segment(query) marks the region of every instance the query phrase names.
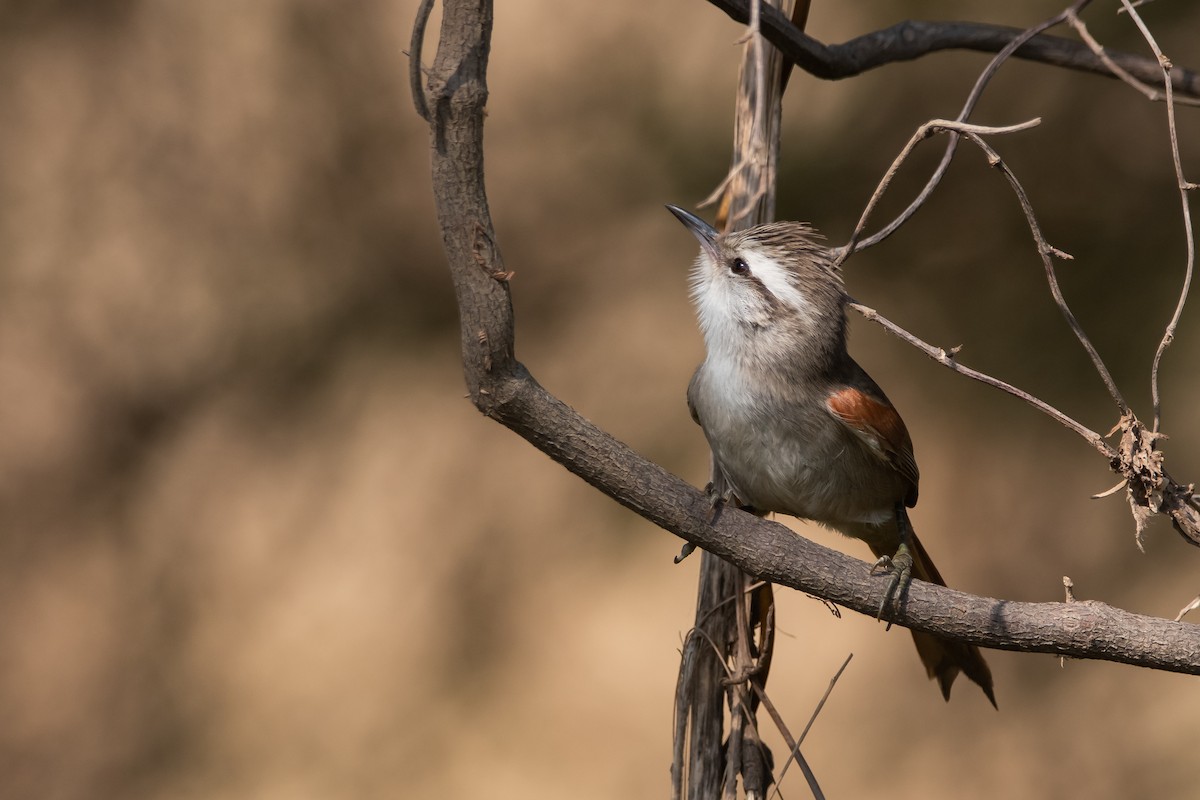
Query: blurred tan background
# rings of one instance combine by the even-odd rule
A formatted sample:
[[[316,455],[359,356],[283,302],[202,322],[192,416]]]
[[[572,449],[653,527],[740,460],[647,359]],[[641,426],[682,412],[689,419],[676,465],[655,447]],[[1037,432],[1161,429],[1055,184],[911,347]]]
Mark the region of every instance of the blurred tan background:
[[[12,2],[0,3],[0,409],[0,796],[7,798],[662,797],[668,790],[671,702],[680,639],[691,621],[697,558],[672,566],[679,542],[603,498],[462,400],[455,306],[432,211],[427,134],[412,109],[405,56],[415,1]],[[499,239],[514,280],[519,356],[549,389],[638,450],[699,485],[706,479],[706,451],[682,398],[701,349],[684,288],[695,245],[661,205],[696,203],[726,169],[739,28],[704,2],[569,4],[527,1],[499,3],[490,76],[487,176]],[[1193,797],[1197,680],[1109,664],[992,653],[1000,713],[965,681],[946,705],[923,674],[906,633],[783,591],[780,642],[769,690],[797,731],[848,652],[855,656],[811,733],[805,752],[829,797]],[[1123,500],[1087,500],[1115,480],[1084,443],[1010,399],[958,378],[857,320],[851,347],[908,419],[924,479],[914,522],[951,583],[976,594],[1055,602],[1069,574],[1079,596],[1168,617],[1200,590],[1200,554],[1160,522],[1139,554]],[[1113,81],[1010,63],[974,118],[999,125],[1042,115],[1041,128],[995,141],[1027,186],[1051,241],[1078,258],[1061,269],[1065,291],[1131,400],[1148,419],[1148,363],[1182,278],[1185,251],[1162,108]],[[847,265],[851,292],[934,343],[964,346],[961,360],[1015,381],[1103,431],[1116,412],[1051,304],[1039,263],[1009,189],[965,146],[940,193],[902,233]],[[788,91],[780,217],[805,218],[843,242],[875,182],[919,122],[954,115],[986,57],[947,53],[830,85],[796,74]],[[815,3],[809,31],[833,42],[913,16],[1029,24],[1058,10],[1054,3],[906,2]],[[1168,464],[1184,481],[1200,478],[1200,310],[1193,304],[1163,365]],[[1200,6],[1155,2],[1142,10],[1175,62],[1200,67]],[[1145,52],[1131,24],[1102,2],[1087,17],[1106,44]],[[887,208],[901,208],[939,153],[932,145],[898,179]],[[1179,116],[1188,177],[1200,176],[1200,115],[1187,108]],[[864,557],[864,549],[797,523],[806,534]],[[807,794],[796,771],[784,780],[785,797]]]

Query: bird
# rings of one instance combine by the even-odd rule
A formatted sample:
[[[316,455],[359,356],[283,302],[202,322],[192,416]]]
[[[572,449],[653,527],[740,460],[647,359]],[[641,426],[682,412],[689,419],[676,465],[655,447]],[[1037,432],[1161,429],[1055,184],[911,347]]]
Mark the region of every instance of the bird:
[[[715,508],[727,502],[756,514],[780,513],[811,521],[866,543],[878,560],[873,567],[892,570],[892,580],[879,612],[913,578],[946,585],[912,528],[906,511],[917,503],[919,475],[910,435],[896,407],[847,350],[846,290],[839,267],[815,230],[801,222],[775,222],[722,234],[698,216],[671,204],[667,208],[698,239],[701,249],[689,275],[690,293],[707,352],[688,385],[687,398],[692,419],[701,427],[713,456],[713,482],[708,489]],[[919,631],[911,633],[929,678],[936,680],[946,701],[957,676],[965,673],[996,707],[991,670],[977,647]]]

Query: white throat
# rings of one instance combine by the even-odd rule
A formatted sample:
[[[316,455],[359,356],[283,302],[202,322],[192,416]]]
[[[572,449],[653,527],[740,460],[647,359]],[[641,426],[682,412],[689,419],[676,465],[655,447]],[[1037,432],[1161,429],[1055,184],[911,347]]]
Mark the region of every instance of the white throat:
[[[756,251],[747,251],[741,255],[749,267],[752,278],[731,274],[726,265],[715,265],[707,253],[702,253],[693,267],[690,278],[692,297],[711,362],[728,360],[736,363],[787,354],[788,342],[778,323],[782,314],[806,324],[816,324],[818,313],[805,293],[795,285],[793,277],[785,267]],[[763,288],[775,299],[764,297]],[[751,281],[758,281],[759,286],[752,285]]]

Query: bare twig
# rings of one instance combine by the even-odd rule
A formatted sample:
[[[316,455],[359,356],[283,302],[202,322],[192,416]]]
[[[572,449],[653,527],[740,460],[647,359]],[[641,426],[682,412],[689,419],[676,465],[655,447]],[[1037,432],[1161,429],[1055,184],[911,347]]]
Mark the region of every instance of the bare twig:
[[[1057,306],[1077,339],[1085,350],[1115,403],[1123,416],[1129,414],[1129,407],[1103,360],[1069,307],[1061,291],[1053,263],[1054,257],[1070,259],[1070,256],[1048,244],[1035,217],[1032,206],[1021,183],[992,147],[974,131],[962,130],[963,134],[972,140],[985,154],[990,165],[1002,173],[1016,194],[1042,260],[1050,290]]]
[[[1134,8],[1149,4],[1152,0],[1137,0],[1130,5]],[[1126,9],[1124,7],[1117,10],[1118,14],[1126,13]]]
[[[1112,58],[1106,50],[1091,34],[1083,20],[1072,10],[1068,10],[1067,22],[1076,32],[1091,51],[1100,59],[1113,75],[1145,96],[1152,101],[1163,101],[1168,98],[1168,94],[1141,80],[1129,72]],[[1173,103],[1195,106],[1200,106],[1200,98],[1190,97],[1175,97]],[[1166,86],[1170,86],[1169,77]]]
[[[1122,489],[1126,487],[1128,483],[1128,479],[1123,479],[1110,488],[1096,494],[1091,495],[1090,499],[1103,499],[1115,494]]]
[[[1198,187],[1184,178],[1178,141],[1171,74],[1172,63],[1164,54],[1132,3],[1127,0],[1121,0],[1124,9],[1135,23],[1155,55],[1162,69],[1172,157],[1182,209],[1187,252],[1184,281],[1178,301],[1153,358],[1151,373],[1151,386],[1153,413],[1152,432],[1156,433],[1160,430],[1161,416],[1161,400],[1159,390],[1159,370],[1161,361],[1166,349],[1172,342],[1188,296],[1195,266],[1195,244],[1188,192]]]
[[[791,762],[795,759],[807,776],[811,772],[801,752],[800,748],[813,724],[823,708],[835,685],[853,657],[851,652],[831,679],[825,691],[813,711],[803,731],[798,739],[793,739],[786,725],[764,691],[758,688],[760,698],[783,736],[789,749],[789,756],[780,771],[772,796],[781,795],[781,784]],[[810,781],[810,788],[814,785]]]
[[[1180,610],[1174,620],[1176,622],[1180,622],[1186,614],[1200,607],[1200,595],[1199,595],[1191,601]]]
[[[1113,460],[1118,452],[1108,444],[1102,436],[1039,398],[1002,380],[960,364],[952,353],[942,348],[932,346],[881,315],[874,309],[852,301],[848,306],[868,320],[877,323],[890,333],[921,351],[934,360],[953,371],[1014,396],[1040,411],[1083,438],[1104,456]]]
[[[1074,585],[1072,579],[1068,576],[1063,576],[1062,581],[1064,587],[1065,601],[1068,604],[1076,602],[1074,591]],[[1058,658],[1060,669],[1065,668],[1066,659],[1065,655]]]
[[[825,691],[811,715],[797,742],[797,746],[803,743],[817,718],[831,694],[837,682],[851,661],[854,654],[850,653],[831,679]]]
[[[1163,436],[1156,431],[1146,429],[1125,402],[1104,363],[1068,307],[1059,289],[1051,257],[1070,257],[1046,243],[1023,187],[999,156],[972,127],[946,120],[935,120],[928,124],[930,132],[951,129],[973,141],[986,155],[990,164],[1004,174],[1017,196],[1043,262],[1052,294],[1062,313],[1089,356],[1121,412],[1120,421],[1112,432],[1122,431],[1121,445],[1115,451],[1096,433],[1040,400],[1002,381],[963,367],[954,360],[954,353],[933,348],[892,323],[886,321],[885,326],[889,331],[911,343],[948,367],[1021,398],[1082,436],[1107,458],[1111,469],[1125,479],[1127,496],[1136,525],[1136,540],[1140,547],[1145,526],[1153,514],[1164,514],[1170,517],[1175,528],[1190,544],[1200,546],[1200,508],[1192,487],[1179,484],[1164,470],[1162,453],[1157,449],[1157,443]],[[874,310],[851,304],[869,319],[881,320]]]
[[[951,128],[974,131],[983,134],[1000,134],[1011,133],[1030,129],[1040,124],[1040,117],[1014,125],[997,127],[973,125],[942,120],[934,120],[920,126],[888,168],[863,210],[847,244],[834,250],[835,256],[835,266],[840,267],[851,254],[862,248],[857,245],[857,241],[864,230],[871,215],[904,162],[918,145],[938,130]],[[924,189],[921,196],[925,196]]]
[[[1021,32],[1005,45],[988,64],[978,77],[954,122],[964,123],[973,111],[986,87],[1002,65],[1011,56],[1024,44],[1042,32],[1061,23],[1069,11],[1082,9],[1092,0],[1077,0],[1070,8]],[[875,245],[887,238],[909,219],[927,200],[943,178],[956,151],[959,139],[952,129],[941,160],[920,192],[900,214],[879,231],[855,245],[853,239],[844,247],[848,254]]]
[[[810,766],[799,750],[803,737],[798,741],[792,738],[786,724],[769,698],[761,683],[752,679],[752,674],[747,672],[735,672],[726,661],[725,654],[707,631],[702,628],[693,628],[685,639],[697,637],[707,643],[710,652],[721,666],[726,676],[724,683],[735,691],[743,693],[738,704],[738,712],[743,715],[744,723],[749,725],[757,736],[756,720],[750,711],[744,695],[744,684],[749,684],[762,704],[768,711],[804,774],[810,790],[816,800],[824,800],[824,795]],[[774,782],[777,790],[787,766],[786,762],[784,768]],[[832,682],[817,709],[817,714],[833,686]],[[833,679],[834,683],[845,667],[844,663]]]
[[[1053,298],[1072,331],[1084,348],[1105,385],[1123,415],[1128,413],[1128,406],[1104,362],[1068,306],[1062,294],[1052,262],[1053,257],[1070,257],[1046,242],[1023,187],[996,152],[982,137],[980,133],[1002,133],[1023,130],[1038,124],[1039,119],[1003,128],[989,128],[946,120],[933,120],[921,125],[884,176],[864,211],[849,244],[836,251],[835,263],[840,265],[852,250],[854,238],[865,226],[867,219],[903,162],[917,145],[936,132],[948,132],[953,136],[962,135],[971,139],[984,153],[990,165],[1000,170],[1016,194],[1042,260]]]

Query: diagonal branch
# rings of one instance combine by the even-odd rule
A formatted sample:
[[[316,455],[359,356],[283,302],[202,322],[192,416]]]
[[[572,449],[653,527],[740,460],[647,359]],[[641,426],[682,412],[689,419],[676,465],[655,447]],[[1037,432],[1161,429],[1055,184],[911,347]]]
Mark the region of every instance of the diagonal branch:
[[[492,9],[489,0],[446,0],[439,50],[429,78],[433,174],[438,216],[460,312],[464,373],[470,397],[481,412],[509,427],[566,468],[640,516],[756,576],[797,589],[873,617],[887,589],[887,576],[871,576],[865,563],[802,538],[783,526],[731,509],[711,525],[707,520],[708,500],[701,492],[644,458],[585,419],[539,385],[513,355],[513,315],[500,252],[494,240],[483,179],[482,141]],[[1105,660],[1200,675],[1200,627],[1130,613],[1098,602],[1026,603],[985,598],[914,580],[894,623],[985,647]]]
[[[880,314],[874,309],[856,302],[850,302],[850,307],[869,321],[877,323],[889,333],[923,352],[929,357],[953,371],[1018,398],[1050,417],[1083,438],[1110,461],[1118,458],[1118,452],[1107,443],[1102,436],[1044,401],[1013,385],[992,376],[959,363],[956,357],[958,348],[949,351],[929,344]]]
[[[966,50],[997,53],[1022,33],[1018,28],[980,23],[940,21],[906,21],[853,39],[841,44],[827,45],[799,31],[781,14],[765,8],[761,23],[763,35],[797,66],[817,78],[835,80],[854,76],[889,63],[913,60],[934,52],[946,50]],[[1107,64],[1083,43],[1055,36],[1039,35],[1017,49],[1014,55],[1018,58],[1114,78]],[[1162,81],[1162,70],[1156,60],[1118,51],[1108,51],[1107,56],[1128,73],[1144,83],[1156,84]],[[1177,93],[1200,98],[1200,73],[1183,67],[1172,67],[1170,71],[1171,84]],[[707,0],[734,20],[743,23],[749,19],[749,0]]]

